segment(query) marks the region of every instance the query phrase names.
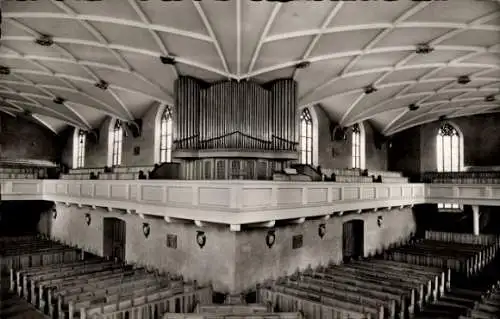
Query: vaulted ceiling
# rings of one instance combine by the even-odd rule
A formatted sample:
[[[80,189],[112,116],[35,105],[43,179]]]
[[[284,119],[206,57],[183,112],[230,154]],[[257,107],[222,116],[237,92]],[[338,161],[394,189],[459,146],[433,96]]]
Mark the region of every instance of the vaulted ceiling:
[[[348,126],[358,121],[369,120],[383,133],[389,135],[409,127],[436,120],[441,116],[454,117],[500,111],[500,0],[400,1],[298,1],[288,2],[236,0],[173,1],[107,0],[102,1],[54,0],[25,1],[3,0],[2,5],[2,34],[0,50],[0,88],[0,110],[13,116],[28,114],[57,132],[68,125],[89,129],[98,126],[106,115],[110,115],[129,121],[140,117],[156,102],[174,104],[174,80],[181,75],[189,75],[208,81],[231,79],[264,82],[279,78],[292,77],[298,82],[299,107],[320,104],[333,121]],[[175,57],[175,65],[163,64],[159,56]],[[416,49],[419,45],[427,50],[427,54],[418,54]],[[44,37],[48,46],[41,45],[35,41]],[[419,109],[410,111],[410,104],[415,104]],[[460,76],[464,84],[457,83]]]

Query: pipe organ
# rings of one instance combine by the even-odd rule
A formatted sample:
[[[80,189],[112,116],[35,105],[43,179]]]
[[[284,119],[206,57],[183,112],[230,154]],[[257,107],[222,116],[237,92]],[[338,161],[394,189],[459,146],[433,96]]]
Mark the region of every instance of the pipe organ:
[[[173,157],[181,162],[182,174],[186,179],[269,179],[273,170],[280,170],[298,157],[297,147],[296,82],[291,79],[282,79],[263,85],[248,81],[226,81],[208,84],[189,77],[181,77],[176,81],[175,133]]]

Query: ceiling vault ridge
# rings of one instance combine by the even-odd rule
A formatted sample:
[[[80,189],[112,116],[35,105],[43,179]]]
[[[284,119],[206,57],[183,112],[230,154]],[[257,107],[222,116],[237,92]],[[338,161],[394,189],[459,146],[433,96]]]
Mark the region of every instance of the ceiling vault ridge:
[[[419,92],[411,93],[403,95],[396,95],[389,98],[385,99],[361,112],[357,117],[362,117],[363,115],[371,113],[375,110],[384,105],[392,101],[406,98],[415,96],[426,95],[426,96],[414,103],[421,106],[426,106],[425,100],[429,99],[438,94],[443,93],[461,93],[448,100],[448,102],[462,101],[461,96],[466,95],[472,92],[500,92],[500,88],[484,88],[486,87],[472,88],[448,89],[446,84],[445,87],[435,90],[431,91]],[[484,98],[479,97],[476,99],[484,100]],[[406,105],[402,107],[408,107]],[[391,111],[396,109],[392,109]]]
[[[242,39],[242,17],[241,0],[236,0],[236,33],[237,37],[236,50],[237,50],[236,57],[237,73],[238,81],[240,80],[239,77],[241,77],[241,61]]]
[[[323,22],[320,29],[320,32],[318,32],[308,46],[305,52],[302,57],[303,62],[304,61],[309,58],[310,55],[322,35],[324,30],[326,29],[333,19],[340,11],[343,5],[343,2],[338,2],[332,9],[327,16]],[[300,73],[300,69],[295,69],[292,77],[295,81],[297,74]]]
[[[70,52],[55,42],[52,46],[56,48],[60,51],[67,55],[70,59],[78,64],[78,59]],[[130,111],[126,106],[120,99],[115,98],[120,106],[122,107],[123,111],[125,111],[126,117],[131,120],[133,120],[133,117]],[[80,65],[94,80],[96,82],[100,81],[100,77],[94,73],[91,69],[84,65]],[[20,26],[22,26],[25,30],[29,30],[31,34],[38,36],[40,35],[40,33],[17,21],[15,22]],[[116,96],[112,91],[110,88],[109,91],[114,98]],[[136,74],[140,76],[137,72]]]
[[[428,123],[430,120],[419,121],[415,121],[415,120],[429,115],[429,113],[421,114],[409,120],[405,121],[394,128],[386,132],[386,135],[392,135],[399,132],[412,127]],[[488,110],[492,110],[500,106],[500,104],[495,105],[487,105],[489,106],[479,105],[478,107],[479,109],[483,108],[487,110],[486,112],[483,110],[479,110],[478,112],[474,112],[466,115],[474,115],[479,114],[496,113],[500,111],[487,112]],[[456,115],[458,116],[448,115],[447,118],[459,117],[464,115],[462,114]],[[436,111],[430,114],[439,113],[439,111]],[[476,108],[469,106],[463,108]],[[455,113],[459,111],[458,109]],[[438,108],[439,106],[435,107]]]
[[[229,70],[226,59],[220,45],[216,35],[214,32],[209,20],[208,19],[201,5],[198,1],[192,0],[192,2],[195,7],[207,30],[219,56],[221,60],[221,62],[226,73],[231,73]]]
[[[151,24],[130,20],[114,18],[107,16],[76,14],[72,15],[65,13],[39,12],[3,12],[3,18],[35,18],[58,19],[79,20],[83,20],[95,22],[101,22],[145,29],[153,28],[153,30],[191,38],[207,42],[212,42],[213,40],[210,36],[174,28],[163,25]]]
[[[148,30],[150,34],[153,38],[157,44],[159,48],[162,55],[166,56],[170,55],[169,51],[164,43],[155,30],[154,30],[150,27],[149,26],[151,25],[151,21],[140,7],[136,0],[128,0],[129,3],[141,20],[143,22],[148,26]],[[178,76],[178,71],[175,65],[171,65],[171,69],[174,74],[174,77],[177,78]]]
[[[472,21],[464,27],[460,29],[450,31],[438,37],[430,42],[430,45],[433,46],[466,30],[471,26],[473,26],[487,19],[491,18],[492,14],[488,14]],[[421,2],[416,5],[401,15],[393,24],[396,25],[402,22],[423,9],[428,6],[431,2]],[[352,112],[358,103],[366,96],[365,92],[362,92],[359,98],[354,101],[343,115],[339,125],[344,125],[346,120],[351,112]],[[370,49],[384,37],[389,33],[388,28],[371,40],[365,49]],[[374,86],[376,86],[389,76],[395,72],[395,68],[381,75],[378,79],[374,81]],[[348,71],[363,55],[357,55],[340,74],[343,75],[346,70]],[[417,54],[413,52],[402,60],[405,64]],[[449,65],[456,64],[461,60],[454,59],[447,63]],[[396,93],[393,97],[398,95]],[[466,64],[460,64],[463,66]]]
[[[21,103],[37,108],[42,109],[50,113],[57,114],[59,120],[63,121],[71,125],[80,127],[81,128],[87,129],[84,123],[77,122],[77,120],[44,105],[24,94],[16,94],[22,97],[31,102],[21,101],[8,99],[4,99],[4,101],[12,105],[14,105],[21,109],[22,112],[25,109],[20,106],[16,103]],[[38,112],[33,112],[36,113]]]
[[[33,113],[32,118],[33,118],[40,123],[45,126],[55,134],[58,135],[57,130],[56,130],[48,123],[40,118],[38,115],[34,114]]]
[[[250,64],[248,68],[247,75],[248,79],[250,76],[251,72],[252,72],[263,44],[264,44],[266,38],[274,22],[274,21],[282,6],[282,3],[276,3],[273,8],[270,15],[267,20],[264,29],[261,34],[254,52],[252,56]]]
[[[84,82],[94,85],[96,82],[96,80],[83,77],[79,76],[76,76],[64,73],[60,73],[49,71],[45,71],[26,69],[17,69],[13,68],[13,75],[18,76],[14,73],[23,73],[40,75],[57,77],[61,79],[68,79],[77,81]],[[110,87],[120,90],[126,91],[132,93],[137,93],[148,97],[152,99],[162,101],[166,103],[171,103],[173,100],[166,100],[162,98],[144,92],[129,88],[116,85],[111,83]],[[12,56],[0,54],[0,58],[20,58],[17,56]],[[23,56],[22,58],[28,60],[34,58],[40,59],[40,57]],[[50,58],[46,60],[54,60]],[[74,61],[68,60],[72,63]],[[56,59],[60,58],[53,58]],[[80,90],[77,91],[81,92]]]
[[[109,42],[99,30],[84,20],[78,20],[79,23],[96,37],[100,42],[121,64],[128,72],[136,76],[142,80],[157,88],[161,91],[171,95],[171,92],[167,91],[161,84],[151,80],[141,73],[133,69],[123,56],[113,48],[111,47]],[[75,12],[65,4],[59,1],[50,0],[60,8],[69,14],[76,15],[76,12]],[[152,28],[147,28],[150,33],[156,41],[155,34],[157,38],[158,37],[155,32],[150,29]],[[84,68],[88,72],[92,75],[96,75],[90,70]],[[69,56],[73,56],[68,50],[67,52]],[[140,17],[140,15],[136,10],[136,12]],[[57,42],[57,39],[54,40]],[[130,113],[129,111],[126,112]],[[160,42],[161,45],[161,39]]]

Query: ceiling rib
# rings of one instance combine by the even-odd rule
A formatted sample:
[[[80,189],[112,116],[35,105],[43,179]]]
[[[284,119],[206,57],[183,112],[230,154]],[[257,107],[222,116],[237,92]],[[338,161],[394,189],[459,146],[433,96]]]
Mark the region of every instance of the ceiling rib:
[[[322,35],[322,33],[330,24],[332,20],[340,11],[343,5],[343,2],[338,2],[332,9],[321,25],[321,31],[317,34],[315,36],[308,46],[305,52],[302,57],[302,60],[306,60],[310,55],[319,40]],[[296,69],[294,70],[293,79],[297,77],[300,72],[300,69]]]
[[[223,66],[226,73],[230,73],[225,57],[219,43],[211,25],[199,1],[192,0],[192,2],[201,18],[210,36],[218,54],[221,60],[221,62]]]
[[[97,22],[101,22],[145,29],[151,28],[153,30],[191,38],[207,42],[212,42],[212,37],[201,34],[169,27],[163,25],[149,24],[149,25],[142,22],[103,16],[89,15],[84,15],[80,14],[70,15],[63,13],[35,12],[7,12],[3,13],[3,18],[34,18],[57,19],[82,20]]]
[[[319,33],[328,34],[341,32],[360,31],[378,29],[385,29],[393,27],[396,29],[409,28],[427,28],[458,29],[466,28],[467,24],[461,23],[426,22],[400,22],[397,26],[393,26],[393,23],[376,23],[353,25],[328,28],[324,30],[318,29],[312,29],[279,34],[273,35],[265,38],[263,43],[286,40],[299,37],[309,36],[313,36]],[[500,26],[492,25],[473,25],[469,27],[471,30],[486,31],[500,31]]]
[[[236,0],[236,15],[237,41],[236,46],[237,54],[236,58],[237,72],[237,76],[240,77],[241,75],[241,41],[242,36],[241,31],[242,19],[241,14],[242,16],[241,7],[241,0]]]
[[[415,117],[408,121],[406,121],[400,125],[399,125],[392,130],[387,133],[388,135],[392,135],[398,132],[408,129],[408,128],[428,123],[428,120],[418,122],[414,122],[416,118],[420,118],[425,116],[429,114],[423,114]],[[491,106],[485,106],[486,109],[493,109],[499,107],[500,105],[495,105]],[[484,114],[489,112],[480,111],[472,114]],[[448,116],[448,118],[453,118],[453,116]],[[495,111],[494,113],[495,113],[499,111]]]
[[[460,92],[468,93],[473,92],[500,92],[500,89],[490,88],[463,88],[461,89],[440,89],[432,91],[412,93],[404,95],[397,96],[393,96],[382,101],[367,109],[362,112],[354,119],[350,120],[349,122],[361,121],[358,119],[361,118],[365,115],[371,113],[375,110],[391,101],[408,98],[409,97],[423,95],[428,95],[415,103],[415,104],[420,105],[425,105],[424,101],[438,94],[443,93],[457,93],[457,95],[448,101],[460,100],[459,96],[461,95]],[[483,98],[477,98],[482,100]]]
[[[45,126],[49,129],[55,134],[58,135],[57,130],[54,129],[50,124],[43,120],[38,116],[35,114],[33,114],[32,117],[33,118],[40,123]]]
[[[122,65],[129,73],[137,77],[151,85],[168,94],[172,93],[167,91],[162,85],[155,82],[131,67],[124,57],[118,52],[109,46],[109,43],[99,30],[84,20],[78,20],[81,25],[93,34],[104,46]],[[68,14],[75,16],[77,13],[62,2],[54,0],[50,1],[63,10]],[[148,29],[155,39],[159,37],[149,28]],[[84,69],[92,74],[96,75],[90,70]],[[74,56],[68,51],[67,51],[70,56]],[[114,96],[116,94],[110,93]],[[126,107],[124,103],[123,106]],[[54,40],[57,42],[57,39]]]
[[[421,107],[430,106],[436,104],[448,103],[452,102],[456,102],[477,101],[484,101],[484,98],[476,97],[472,98],[468,98],[456,99],[455,98],[447,100],[435,101],[429,102],[425,102],[420,104]],[[373,116],[365,115],[364,116],[360,115],[360,116],[348,123],[347,124],[347,125],[351,125],[357,122],[365,121],[366,120]],[[383,110],[381,113],[398,110],[398,109],[407,108],[406,104],[403,106],[399,107],[388,110]]]
[[[76,119],[71,118],[51,108],[47,107],[43,105],[37,101],[32,99],[24,94],[17,94],[32,102],[19,101],[15,101],[10,99],[4,99],[4,101],[21,109],[21,113],[25,110],[20,106],[16,103],[22,103],[35,108],[42,109],[50,113],[58,115],[56,116],[52,116],[72,126],[76,126],[83,129],[87,129],[83,123],[79,123]],[[7,93],[12,93],[10,92],[4,92]]]
[[[18,117],[13,113],[12,113],[6,109],[4,107],[0,106],[0,112],[2,112],[15,118]]]
[[[252,56],[250,64],[247,73],[246,77],[250,78],[250,75],[249,75],[252,71],[254,67],[263,44],[266,37],[271,28],[278,13],[281,8],[282,4],[283,3],[276,3],[273,8],[269,17],[266,22],[264,29],[262,32],[254,52]]]
[[[484,16],[477,19],[468,24],[464,24],[460,29],[453,30],[446,33],[433,40],[429,44],[430,46],[434,46],[445,40],[450,38],[468,29],[469,26],[475,25],[479,22],[483,21],[485,18]],[[401,23],[424,8],[430,4],[430,2],[423,2],[419,3],[409,10],[396,20],[396,23]],[[364,92],[359,99],[349,107],[347,112],[343,116],[340,125],[344,125],[346,120],[350,113],[354,109],[356,104],[360,102],[364,96]],[[387,72],[377,79],[374,83],[375,87],[384,79],[395,72],[392,70]],[[404,63],[408,62],[409,58],[415,56],[415,51],[403,59]],[[369,46],[376,44],[381,38],[376,37],[375,40],[370,43]],[[456,58],[448,63],[449,64],[454,64]],[[492,15],[490,14],[486,16],[489,18]],[[370,49],[370,47],[367,48]]]
[[[64,48],[59,45],[55,42],[52,46],[63,52],[73,61],[77,64],[78,64],[78,59],[70,52]],[[17,21],[13,20],[14,23],[30,33],[31,34],[36,38],[40,35],[38,32]],[[94,82],[98,82],[100,79],[93,71],[86,66],[84,65],[79,65],[92,77],[93,77]],[[134,119],[132,115],[126,106],[122,103],[120,103],[121,101],[117,99],[117,101],[125,112],[126,116],[126,117],[129,121]],[[112,90],[109,90],[109,91],[113,97],[116,96]]]
[[[151,21],[140,7],[136,0],[128,0],[129,3],[134,10],[140,18],[142,22],[149,26],[151,25]],[[161,52],[163,56],[167,56],[170,55],[169,52],[164,43],[157,33],[156,31],[149,27],[148,26],[148,30],[151,35],[152,36],[159,47]],[[174,75],[177,79],[178,73],[177,69],[175,65],[171,65],[171,70],[173,71]]]

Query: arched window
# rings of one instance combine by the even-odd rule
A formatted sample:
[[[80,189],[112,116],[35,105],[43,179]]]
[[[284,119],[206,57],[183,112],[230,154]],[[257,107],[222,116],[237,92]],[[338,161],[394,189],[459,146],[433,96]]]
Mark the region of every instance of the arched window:
[[[122,124],[120,120],[116,120],[111,136],[112,138],[112,166],[117,166],[121,164],[122,151],[123,133],[123,129]]]
[[[305,108],[302,112],[300,118],[300,132],[301,154],[301,164],[308,164],[313,165],[313,123],[311,114],[309,109]]]
[[[84,167],[85,163],[85,158],[86,136],[86,132],[82,130],[78,129],[75,129],[73,141],[74,146],[73,149],[73,168],[80,168]]]
[[[440,128],[436,137],[437,172],[457,172],[462,170],[463,165],[462,150],[463,146],[460,134],[455,127],[448,123],[443,123]],[[437,208],[459,208],[459,204],[446,204],[440,203]]]
[[[365,144],[364,129],[362,124],[357,123],[352,126],[352,168],[356,168],[363,169],[365,168]]]
[[[172,110],[170,106],[166,106],[161,118],[160,127],[160,162],[171,162],[172,158],[172,146],[173,138],[172,140],[173,125],[173,121]]]

